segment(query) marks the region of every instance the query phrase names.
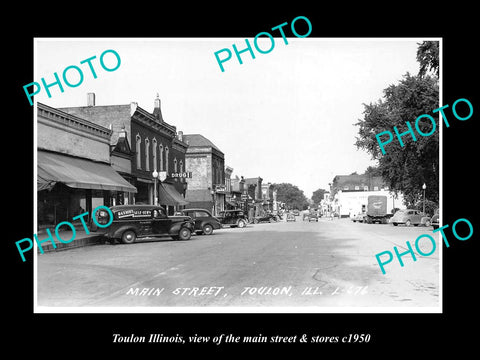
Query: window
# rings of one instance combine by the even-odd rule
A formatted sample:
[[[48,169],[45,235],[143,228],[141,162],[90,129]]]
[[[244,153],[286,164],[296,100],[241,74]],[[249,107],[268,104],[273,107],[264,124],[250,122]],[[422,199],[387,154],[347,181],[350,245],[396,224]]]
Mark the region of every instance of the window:
[[[178,172],[177,161],[176,157],[175,159],[174,157],[174,171],[175,173]]]
[[[136,137],[136,165],[137,169],[141,169],[141,138],[139,134],[137,134]]]
[[[157,164],[157,142],[155,138],[152,141],[152,154],[153,166],[154,170],[156,170],[158,169]]]
[[[168,176],[169,168],[169,148],[167,147],[165,147],[165,164],[166,162],[165,170],[167,173]]]
[[[164,171],[164,167],[163,156],[164,151],[163,144],[160,144],[159,149],[160,160],[160,164],[159,171]]]
[[[147,137],[145,140],[145,155],[146,163],[145,170],[148,171],[150,170],[149,161],[149,140]]]
[[[179,163],[180,168],[179,170],[181,174],[182,172],[183,174],[183,162],[181,159]]]
[[[200,218],[209,217],[209,216],[206,212],[200,211],[195,211],[194,213],[194,217],[196,218]]]

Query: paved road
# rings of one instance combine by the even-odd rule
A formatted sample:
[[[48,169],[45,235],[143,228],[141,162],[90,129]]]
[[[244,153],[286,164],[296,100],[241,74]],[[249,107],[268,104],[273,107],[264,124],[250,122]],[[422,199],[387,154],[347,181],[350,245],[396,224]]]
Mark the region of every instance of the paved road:
[[[37,255],[38,306],[54,307],[67,306],[96,308],[118,307],[130,309],[137,307],[162,307],[164,311],[183,311],[189,307],[217,309],[234,313],[236,308],[255,307],[252,311],[278,311],[277,307],[288,307],[289,311],[300,312],[342,311],[364,311],[402,307],[422,308],[439,306],[439,246],[433,255],[426,257],[418,255],[415,263],[410,256],[404,256],[405,267],[401,267],[396,259],[386,267],[387,274],[382,275],[374,254],[387,250],[393,251],[393,246],[406,250],[405,241],[413,243],[420,234],[432,232],[430,227],[394,227],[390,225],[352,223],[349,219],[321,219],[317,222],[304,222],[297,216],[297,222],[250,225],[243,229],[222,229],[209,236],[193,236],[190,241],[151,240],[129,245],[100,245]],[[431,244],[425,243],[425,254],[431,249]]]

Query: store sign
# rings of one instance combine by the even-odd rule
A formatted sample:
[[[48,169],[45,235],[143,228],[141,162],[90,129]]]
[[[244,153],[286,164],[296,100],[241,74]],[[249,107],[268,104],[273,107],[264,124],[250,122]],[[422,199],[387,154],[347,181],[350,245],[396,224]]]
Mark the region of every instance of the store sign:
[[[216,185],[215,188],[215,192],[220,193],[225,193],[226,191],[226,187],[223,185]]]
[[[172,178],[192,178],[192,172],[172,172],[171,175]]]

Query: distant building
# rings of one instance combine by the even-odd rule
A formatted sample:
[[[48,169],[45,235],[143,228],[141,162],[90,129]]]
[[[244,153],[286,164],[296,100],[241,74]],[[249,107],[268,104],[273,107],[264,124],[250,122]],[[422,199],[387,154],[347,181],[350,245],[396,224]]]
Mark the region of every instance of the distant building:
[[[389,192],[389,188],[383,180],[381,176],[371,176],[368,174],[357,175],[359,174],[353,174],[351,175],[338,175],[334,177],[331,186],[331,192],[330,201],[324,201],[322,205],[322,209],[335,212],[341,217],[354,216],[366,210],[368,195],[383,195],[387,196],[387,211],[390,212],[395,208],[403,208],[403,194],[396,195]]]
[[[342,190],[343,192],[356,191],[373,191],[388,190],[388,187],[383,180],[381,176],[370,176],[366,174],[359,175],[357,174],[350,175],[338,175],[334,177],[332,184],[332,188],[334,189],[334,193],[339,190]]]

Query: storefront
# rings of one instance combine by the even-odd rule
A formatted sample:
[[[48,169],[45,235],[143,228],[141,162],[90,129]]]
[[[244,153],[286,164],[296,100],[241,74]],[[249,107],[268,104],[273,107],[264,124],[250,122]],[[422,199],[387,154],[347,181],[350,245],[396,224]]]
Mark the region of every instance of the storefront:
[[[70,221],[72,217],[85,212],[90,212],[96,207],[100,205],[110,206],[119,199],[128,198],[129,193],[136,193],[137,189],[116,172],[110,165],[83,158],[70,156],[54,152],[38,150],[37,155],[37,199],[38,221],[38,227],[51,226],[63,221]]]

